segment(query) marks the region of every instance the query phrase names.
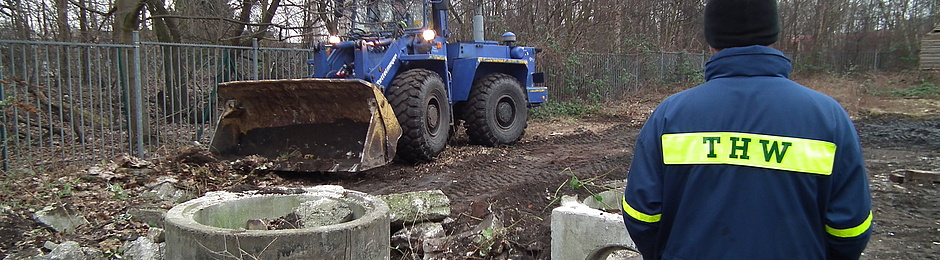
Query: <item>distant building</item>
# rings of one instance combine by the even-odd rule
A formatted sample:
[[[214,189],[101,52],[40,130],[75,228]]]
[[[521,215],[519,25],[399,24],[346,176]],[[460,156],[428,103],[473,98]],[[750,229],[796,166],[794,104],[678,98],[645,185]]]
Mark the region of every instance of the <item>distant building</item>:
[[[940,26],[938,26],[922,38],[920,54],[919,61],[920,59],[920,69],[925,70],[940,70]]]

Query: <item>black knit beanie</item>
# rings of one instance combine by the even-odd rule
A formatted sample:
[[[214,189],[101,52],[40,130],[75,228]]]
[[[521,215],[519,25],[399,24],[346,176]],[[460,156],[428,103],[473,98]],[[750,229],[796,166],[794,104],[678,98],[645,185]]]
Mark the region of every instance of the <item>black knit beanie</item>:
[[[719,49],[757,45],[770,45],[777,41],[780,30],[777,5],[777,0],[708,0],[704,10],[704,34],[707,42],[712,48]]]

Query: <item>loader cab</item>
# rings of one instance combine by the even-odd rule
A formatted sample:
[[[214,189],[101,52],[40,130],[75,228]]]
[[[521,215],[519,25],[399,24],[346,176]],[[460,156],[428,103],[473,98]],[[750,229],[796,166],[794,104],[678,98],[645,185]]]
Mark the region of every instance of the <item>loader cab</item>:
[[[437,59],[441,64],[446,58],[446,32],[446,10],[437,10],[448,5],[447,1],[405,0],[337,0],[337,11],[334,13],[340,34],[330,36],[328,40],[314,46],[314,58],[307,62],[313,66],[314,73],[310,77],[317,78],[356,78],[380,85],[384,89],[390,86],[390,81],[397,73],[398,67],[408,59]],[[446,65],[426,65],[425,67],[441,68],[434,71],[446,76]],[[422,55],[425,57],[417,57],[413,55]],[[442,21],[434,21],[442,17]]]
[[[408,32],[419,32],[425,29],[435,27],[433,22],[429,23],[428,19],[433,16],[428,4],[435,1],[417,0],[336,0],[338,7],[335,16],[340,34],[345,34],[349,38],[365,35],[395,37]]]

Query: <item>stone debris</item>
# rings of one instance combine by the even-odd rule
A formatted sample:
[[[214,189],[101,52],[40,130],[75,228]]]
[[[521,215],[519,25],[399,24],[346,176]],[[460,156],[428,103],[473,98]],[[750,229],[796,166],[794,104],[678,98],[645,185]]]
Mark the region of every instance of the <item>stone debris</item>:
[[[431,190],[379,196],[389,207],[390,220],[393,226],[401,226],[406,223],[415,223],[431,221],[441,221],[450,215],[450,199],[440,190]]]
[[[133,207],[128,210],[127,214],[130,215],[133,220],[157,227],[161,227],[161,228],[165,226],[165,220],[164,220],[167,210],[160,208],[145,208]]]
[[[195,198],[195,196],[190,192],[176,187],[173,185],[179,182],[173,178],[165,178],[161,177],[156,182],[146,185],[151,190],[144,192],[141,196],[143,197],[162,201],[175,204],[184,202]]]
[[[298,216],[302,227],[307,228],[312,227],[332,225],[347,222],[353,220],[353,213],[348,204],[336,199],[326,198],[319,198],[321,199],[302,202],[298,207],[294,209],[294,213]]]
[[[123,258],[139,260],[160,260],[164,259],[164,249],[165,243],[156,243],[150,239],[142,236],[133,241],[126,243],[123,248],[124,250]]]
[[[162,228],[154,227],[150,227],[152,228],[149,228],[145,237],[149,239],[155,243],[161,243],[165,241],[165,230]]]
[[[433,190],[378,196],[389,205],[392,225],[402,228],[391,237],[391,247],[425,253],[422,259],[438,259],[450,243],[457,239],[466,239],[472,236],[474,241],[483,243],[484,233],[504,227],[494,216],[489,216],[477,227],[472,231],[453,236],[446,237],[442,222],[455,221],[446,217],[450,216],[450,200],[439,190]],[[131,237],[109,238],[96,246],[123,253],[119,257],[126,259],[158,260],[164,258],[165,242],[164,218],[167,210],[159,208],[129,208],[127,214],[136,221],[147,223],[152,226],[143,235]],[[282,217],[280,222],[263,219],[254,220],[256,225],[252,227],[251,219],[246,224],[246,230],[265,230],[272,229],[303,228],[337,224],[353,220],[354,214],[349,205],[333,198],[322,198],[318,200],[302,202],[286,220]],[[104,259],[102,251],[92,248],[80,246],[77,242],[69,241],[58,244],[50,241],[43,245],[49,253],[44,255],[38,248],[32,255],[15,259],[45,260],[50,259]],[[55,230],[73,230],[77,227],[89,223],[85,218],[64,206],[49,206],[35,214],[36,221]],[[187,192],[173,186],[177,181],[172,178],[161,178],[145,186],[151,189],[140,196],[169,203],[180,203],[192,198]],[[95,169],[93,175],[109,175],[111,171]],[[288,221],[300,227],[283,227],[283,221]],[[124,161],[132,166],[143,166]],[[226,192],[228,196],[236,196]]]
[[[416,223],[412,225],[408,225],[393,234],[390,241],[391,247],[400,249],[409,248],[413,249],[415,251],[423,251],[424,242],[429,239],[437,238],[441,238],[445,236],[443,225],[441,223],[433,222],[425,222],[421,223]]]
[[[621,207],[620,201],[623,196],[623,190],[608,190],[598,193],[597,192],[597,197],[589,196],[584,199],[583,203],[589,207],[605,211],[619,211]],[[601,200],[596,199],[600,198]]]
[[[266,221],[259,219],[249,219],[246,223],[245,229],[248,230],[267,230],[269,229],[267,223],[266,225]]]
[[[48,206],[34,214],[34,220],[44,226],[48,227],[57,232],[66,232],[75,230],[78,227],[89,223],[87,219],[79,213],[65,206]]]
[[[76,259],[93,260],[104,259],[102,252],[94,248],[82,247],[78,242],[72,241],[67,241],[60,244],[57,244],[50,242],[45,243],[43,247],[52,250],[47,254],[42,254],[30,257],[26,257],[21,259],[36,260],[55,260]]]

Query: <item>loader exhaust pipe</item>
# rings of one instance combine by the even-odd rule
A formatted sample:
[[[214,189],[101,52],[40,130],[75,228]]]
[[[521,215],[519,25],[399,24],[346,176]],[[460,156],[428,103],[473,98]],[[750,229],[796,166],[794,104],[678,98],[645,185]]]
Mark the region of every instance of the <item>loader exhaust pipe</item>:
[[[476,10],[476,14],[472,17],[473,29],[473,41],[484,41],[484,25],[483,8],[482,1],[477,1],[478,4]]]

